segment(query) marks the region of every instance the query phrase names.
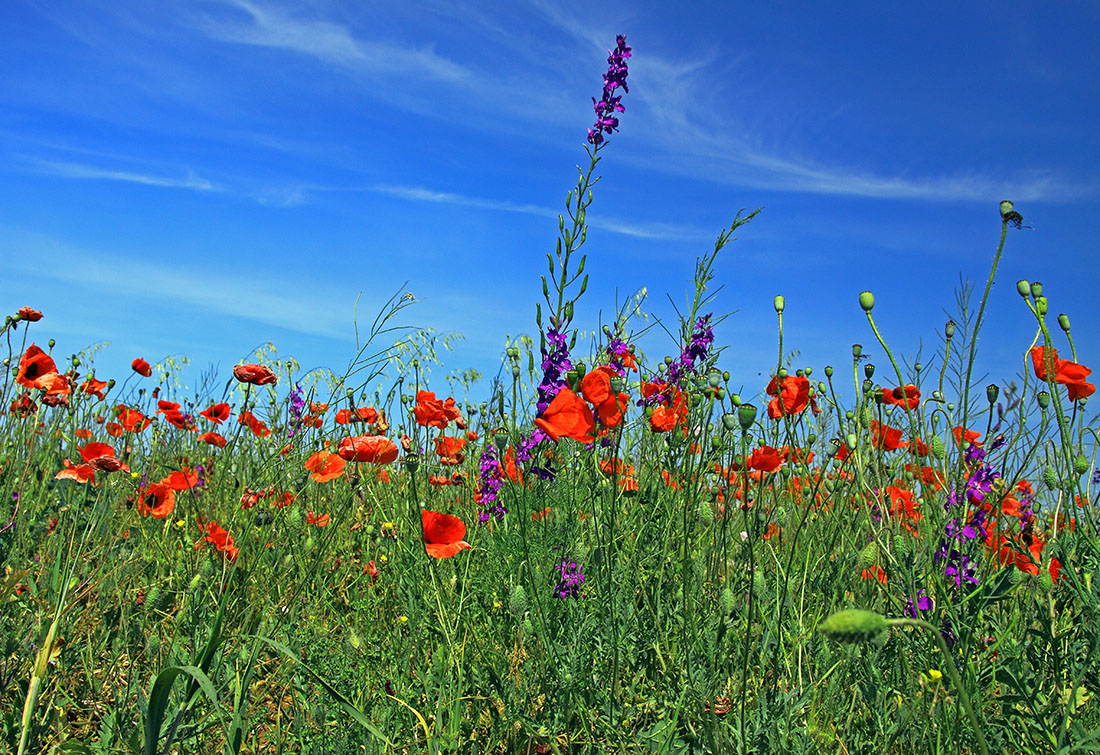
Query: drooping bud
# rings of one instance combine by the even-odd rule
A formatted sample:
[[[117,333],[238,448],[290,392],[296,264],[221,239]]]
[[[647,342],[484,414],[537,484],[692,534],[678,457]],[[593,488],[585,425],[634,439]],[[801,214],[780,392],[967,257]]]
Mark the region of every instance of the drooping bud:
[[[873,293],[870,291],[864,291],[859,294],[859,302],[861,307],[865,312],[870,313],[875,305],[875,301]]]
[[[522,585],[517,585],[511,589],[509,597],[509,607],[513,614],[518,617],[523,615],[527,611],[528,605],[528,600],[525,589]]]
[[[946,445],[943,439],[938,435],[933,435],[931,441],[931,450],[934,457],[941,460],[946,457]]]
[[[828,637],[839,643],[860,643],[872,641],[888,629],[888,623],[882,615],[871,611],[859,609],[847,609],[835,613],[819,626],[819,630]]]
[[[1043,474],[1043,479],[1048,488],[1052,490],[1060,488],[1060,484],[1055,469],[1049,464],[1044,467]]]
[[[1083,454],[1078,454],[1074,460],[1074,472],[1078,475],[1082,475],[1089,471],[1091,466],[1087,457]]]

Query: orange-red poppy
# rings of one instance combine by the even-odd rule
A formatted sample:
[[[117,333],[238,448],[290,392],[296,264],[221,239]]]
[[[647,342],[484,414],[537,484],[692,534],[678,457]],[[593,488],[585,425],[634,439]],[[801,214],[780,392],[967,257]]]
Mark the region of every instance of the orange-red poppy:
[[[777,419],[785,415],[795,415],[804,411],[810,403],[810,382],[805,376],[787,376],[781,379],[773,376],[766,389],[766,393],[774,398],[769,402],[768,411],[768,416],[773,419]],[[816,404],[814,408],[816,414]]]
[[[461,422],[461,415],[456,406],[453,398],[448,398],[444,401],[437,400],[434,392],[420,391],[417,394],[417,403],[414,409],[414,415],[418,424],[425,426],[430,426],[445,429],[449,421]]]
[[[872,419],[870,427],[872,437],[872,441],[875,446],[886,451],[890,451],[908,447],[908,441],[901,441],[902,431],[898,429],[884,425]]]
[[[620,391],[617,395],[612,389],[610,383],[612,377],[618,377],[616,371],[608,365],[601,365],[585,375],[581,382],[581,392],[583,396],[593,407],[602,424],[610,428],[620,425],[630,396]]]
[[[304,468],[311,472],[310,479],[321,483],[330,481],[344,475],[347,462],[338,455],[322,450],[311,455],[304,464]]]
[[[20,385],[29,388],[39,387],[36,382],[42,377],[57,373],[57,368],[52,358],[33,342],[21,357],[16,376],[16,382]]]
[[[380,464],[387,464],[397,460],[399,453],[397,446],[385,436],[353,436],[341,439],[337,453],[344,461],[365,462]]]
[[[535,424],[556,442],[563,437],[569,437],[584,443],[594,442],[595,422],[593,412],[583,400],[567,387],[563,387],[547,407],[542,416],[535,419]]]
[[[239,415],[238,419],[241,424],[247,425],[253,434],[259,437],[265,437],[269,436],[273,433],[268,426],[261,420],[257,418],[249,411],[245,410]]]
[[[922,517],[919,503],[914,497],[912,491],[896,486],[885,486],[882,491],[888,499],[890,513],[896,517],[902,515],[913,521],[920,521]]]
[[[200,412],[200,416],[207,420],[219,425],[224,421],[229,419],[231,415],[231,406],[227,403],[218,403],[211,406],[202,412]]]
[[[173,472],[161,480],[160,483],[176,491],[183,491],[195,487],[198,481],[198,473],[191,469],[186,468]]]
[[[436,441],[436,451],[439,456],[443,458],[455,458],[459,457],[464,453],[467,440],[463,437],[440,436]]]
[[[210,431],[202,434],[197,437],[197,440],[219,448],[224,448],[227,442],[225,438],[218,433]]]
[[[195,545],[196,549],[201,548],[204,542],[209,542],[231,562],[237,559],[240,550],[234,544],[232,536],[225,529],[221,527],[213,520],[205,522],[199,517],[198,524],[203,536]]]
[[[1051,349],[1049,355],[1045,346],[1035,346],[1030,351],[1036,376],[1043,381],[1048,380],[1048,361],[1053,364],[1054,372],[1054,383],[1067,386],[1068,396],[1072,402],[1089,396],[1095,392],[1095,385],[1085,380],[1091,373],[1091,369],[1072,361],[1059,359],[1056,349]]]
[[[149,363],[145,360],[141,358],[135,358],[132,363],[132,368],[135,373],[147,378],[151,376],[152,369]]]
[[[125,431],[139,433],[145,430],[152,422],[152,418],[148,418],[138,410],[129,408],[122,404],[116,406],[117,416],[119,423]]]
[[[908,411],[916,408],[919,404],[921,395],[919,389],[914,385],[910,384],[905,386],[893,388],[892,390],[884,390],[883,395],[883,403],[887,405],[898,405]]]
[[[105,390],[108,386],[108,382],[98,380],[89,375],[82,386],[82,389],[85,394],[97,396],[101,400],[105,399]]]
[[[64,468],[55,475],[55,479],[71,479],[78,483],[83,484],[94,481],[95,475],[95,468],[89,464],[74,465],[68,458],[62,460]]]
[[[427,554],[435,558],[448,558],[471,546],[463,540],[467,528],[460,518],[448,514],[422,510],[423,537]]]
[[[94,468],[106,472],[112,472],[121,470],[129,471],[129,467],[121,462],[116,456],[116,450],[106,443],[92,442],[79,449],[83,461]]]
[[[307,510],[307,524],[315,524],[319,527],[325,527],[330,521],[330,515],[326,513],[320,514],[315,514],[314,512]]]
[[[41,311],[35,310],[28,306],[24,306],[17,311],[17,315],[24,321],[31,322],[36,322],[42,319],[43,315]]]
[[[887,584],[887,574],[880,565],[874,564],[868,569],[863,569],[861,572],[861,576],[863,580],[871,579],[875,579],[883,584]]]
[[[765,445],[753,451],[746,460],[746,466],[751,469],[767,473],[773,473],[778,471],[787,460],[788,452]]]
[[[138,513],[143,516],[152,516],[158,519],[163,519],[170,515],[175,507],[175,491],[165,483],[150,483],[146,488],[138,491],[136,506]]]
[[[957,445],[961,446],[965,442],[979,447],[983,444],[977,440],[982,436],[977,431],[965,430],[962,426],[958,426],[952,429],[953,436]]]
[[[264,365],[256,364],[244,364],[235,366],[233,370],[233,374],[236,379],[241,382],[259,386],[273,384],[277,383],[277,378],[275,374],[271,369]]]

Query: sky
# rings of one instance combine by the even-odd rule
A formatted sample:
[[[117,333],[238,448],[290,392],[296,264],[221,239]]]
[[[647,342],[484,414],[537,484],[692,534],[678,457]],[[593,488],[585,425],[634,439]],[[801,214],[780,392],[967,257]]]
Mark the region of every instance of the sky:
[[[208,0],[42,2],[7,0],[0,10],[0,313],[29,306],[45,313],[28,337],[64,356],[109,341],[94,361],[98,378],[126,378],[131,359],[188,355],[191,384],[211,365],[223,375],[267,341],[304,366],[344,370],[356,352],[355,324],[363,333],[390,296],[411,293],[416,301],[399,314],[400,324],[463,334],[428,379],[444,395],[448,373],[474,368],[488,378],[498,373],[507,336],[536,335],[535,306],[568,191],[574,184],[616,33],[633,49],[620,127],[602,150],[586,241],[588,289],[575,308],[578,325],[592,331],[643,288],[651,330],[638,344],[652,362],[677,352],[678,314],[693,291],[694,264],[741,209],[765,208],[718,256],[712,303],[722,366],[747,397],[761,392],[779,359],[773,296],[785,295],[784,352],[797,351],[790,366],[851,370],[851,344],[861,342],[885,383],[887,362],[857,301],[860,290],[874,290],[876,323],[898,358],[933,365],[962,280],[973,282],[976,309],[1000,236],[999,201],[1010,198],[1031,229],[1009,231],[979,344],[978,374],[1003,383],[1021,372],[1037,326],[1014,286],[1019,278],[1042,281],[1052,312],[1070,315],[1079,362],[1099,368],[1100,195],[1100,4],[1072,0],[1051,9],[1026,3],[694,3],[634,2],[375,2]]]

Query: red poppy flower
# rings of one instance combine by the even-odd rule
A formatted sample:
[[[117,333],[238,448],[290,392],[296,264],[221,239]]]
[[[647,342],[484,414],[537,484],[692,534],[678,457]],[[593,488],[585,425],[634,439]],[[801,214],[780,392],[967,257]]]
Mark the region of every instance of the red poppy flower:
[[[922,517],[917,500],[913,496],[912,491],[896,486],[887,486],[882,490],[889,502],[889,511],[895,516],[903,515],[913,521],[920,521]]]
[[[746,459],[746,466],[751,469],[762,472],[771,473],[777,472],[787,460],[787,453],[775,448],[768,446],[763,446],[754,450],[750,456]]]
[[[379,573],[374,561],[370,559],[363,569],[364,574],[370,573],[372,583],[377,581]]]
[[[443,458],[452,458],[459,457],[464,451],[466,444],[466,439],[461,437],[440,436],[436,441],[436,451],[439,456]]]
[[[26,417],[36,412],[38,407],[36,403],[31,398],[29,393],[24,391],[22,395],[11,403],[10,408],[11,413],[21,417]]]
[[[95,468],[89,464],[83,464],[78,466],[74,465],[68,458],[62,460],[64,468],[55,475],[55,479],[70,479],[81,484],[85,484],[94,481],[95,475]]]
[[[106,472],[112,472],[122,470],[129,471],[129,467],[121,462],[116,456],[116,450],[106,443],[92,442],[79,449],[83,461],[94,468]]]
[[[91,376],[89,376],[82,385],[82,389],[85,394],[97,396],[101,400],[105,399],[105,395],[104,391],[108,386],[108,382],[98,380]]]
[[[592,411],[583,400],[567,387],[562,387],[541,416],[535,419],[535,424],[556,442],[562,437],[569,437],[584,443],[594,442],[595,420]]]
[[[160,483],[176,491],[183,491],[195,487],[198,481],[198,473],[192,469],[184,468],[185,469],[173,472],[161,480]]]
[[[72,385],[69,376],[56,373],[50,373],[39,377],[35,381],[34,386],[46,392],[43,402],[52,406],[60,404],[68,405],[67,398],[71,393]]]
[[[585,375],[581,382],[581,393],[586,400],[592,404],[602,424],[608,427],[615,427],[621,424],[626,405],[629,399],[628,394],[620,392],[616,394],[611,388],[610,382],[612,377],[618,377],[616,371],[608,365],[601,365]]]
[[[876,421],[872,420],[870,428],[873,442],[875,446],[886,451],[896,450],[908,446],[908,441],[901,441],[902,431],[898,429],[884,425]]]
[[[199,517],[198,524],[200,529],[203,533],[203,537],[195,545],[196,549],[200,548],[204,542],[211,542],[231,563],[237,559],[240,550],[234,544],[232,536],[223,528],[218,525],[215,521],[211,520],[205,523]]]
[[[921,393],[915,385],[910,384],[903,387],[898,387],[891,390],[884,390],[883,397],[883,403],[887,405],[898,405],[908,411],[914,409],[919,406]]]
[[[238,381],[259,386],[273,384],[277,383],[277,378],[274,372],[266,366],[257,364],[236,365],[233,370],[233,375]]]
[[[319,527],[325,527],[330,521],[330,515],[326,513],[320,514],[318,515],[311,511],[307,510],[307,524],[315,524]]]
[[[871,579],[875,579],[883,584],[887,584],[887,574],[878,564],[874,564],[868,569],[863,569],[861,572],[861,576],[863,580]]]
[[[773,376],[766,389],[766,394],[776,397],[769,402],[768,411],[768,416],[773,419],[777,419],[785,415],[795,415],[804,411],[810,403],[810,383],[807,377],[801,376],[788,376],[780,380]]]
[[[141,432],[149,426],[153,420],[147,417],[138,410],[129,408],[122,404],[116,406],[117,417],[122,428],[128,432]]]
[[[434,392],[421,391],[417,392],[417,403],[414,409],[414,415],[418,423],[423,426],[430,426],[445,429],[449,421],[461,421],[461,415],[456,406],[453,398],[449,398],[444,401],[439,401],[436,397]]]
[[[227,441],[223,436],[215,432],[207,432],[198,436],[197,440],[219,448],[224,448]]]
[[[24,321],[31,322],[36,322],[42,319],[42,312],[33,309],[28,306],[24,306],[17,311],[17,315]]]
[[[1054,382],[1067,387],[1068,396],[1072,402],[1089,396],[1095,392],[1095,386],[1085,380],[1091,373],[1091,369],[1071,361],[1059,359],[1056,349],[1050,349],[1049,360],[1045,346],[1036,346],[1030,351],[1036,376],[1043,381],[1048,380],[1048,361],[1054,365]]]
[[[224,421],[228,420],[231,415],[231,406],[227,403],[218,403],[211,406],[203,412],[200,412],[200,416],[207,420],[219,425]]]
[[[365,462],[379,464],[387,464],[397,460],[399,453],[397,446],[385,436],[354,436],[344,438],[340,441],[337,453],[344,461]]]
[[[466,527],[460,518],[448,514],[422,510],[423,537],[427,554],[435,558],[448,558],[455,555],[464,549],[472,547],[462,539],[466,532]]]
[[[44,376],[57,373],[57,368],[52,358],[33,342],[21,357],[16,377],[16,382],[24,387],[31,388],[38,387],[35,381]]]
[[[247,425],[253,434],[259,437],[265,437],[269,436],[273,433],[268,426],[261,420],[257,418],[249,411],[245,410],[240,414],[238,419],[241,424]]]
[[[170,515],[175,507],[175,491],[167,485],[162,483],[150,483],[145,490],[138,490],[136,507],[139,514],[143,516],[152,516],[158,519],[163,519]]]
[[[955,439],[956,445],[961,446],[963,442],[967,442],[979,447],[982,445],[978,440],[982,435],[976,431],[966,430],[960,426],[953,428],[952,433]]]
[[[304,468],[311,472],[310,479],[321,483],[330,481],[343,475],[347,462],[337,454],[333,454],[322,450],[311,455],[304,464]]]
[[[678,415],[674,409],[664,406],[657,406],[649,418],[650,427],[653,432],[662,433],[669,432],[677,425]]]
[[[142,376],[147,378],[151,376],[152,369],[149,363],[145,360],[141,358],[135,358],[132,363],[132,367],[133,371]]]

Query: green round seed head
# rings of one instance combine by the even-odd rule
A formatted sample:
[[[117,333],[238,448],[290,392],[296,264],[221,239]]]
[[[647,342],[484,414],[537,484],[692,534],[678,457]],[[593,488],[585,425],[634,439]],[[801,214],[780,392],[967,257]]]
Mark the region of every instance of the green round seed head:
[[[862,609],[846,609],[833,614],[819,626],[819,630],[831,639],[840,643],[862,643],[872,641],[888,628],[888,623],[882,615],[875,612]]]
[[[870,291],[864,291],[859,294],[859,302],[862,309],[867,313],[871,312],[875,304],[874,294]]]

